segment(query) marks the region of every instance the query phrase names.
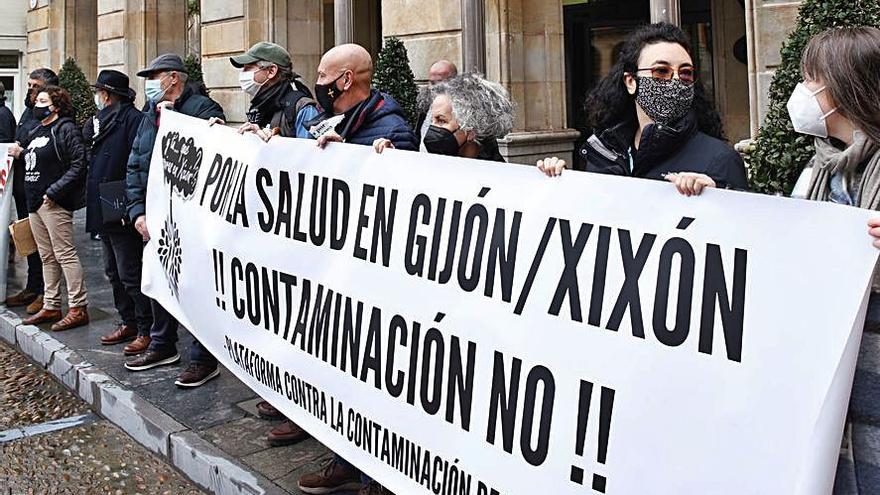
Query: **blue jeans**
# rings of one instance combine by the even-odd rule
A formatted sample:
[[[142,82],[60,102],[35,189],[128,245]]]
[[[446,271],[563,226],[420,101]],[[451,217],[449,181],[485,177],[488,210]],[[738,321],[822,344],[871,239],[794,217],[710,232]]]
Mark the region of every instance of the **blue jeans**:
[[[178,332],[179,322],[160,304],[154,300],[151,300],[152,311],[153,315],[153,325],[150,331],[151,342],[149,348],[152,351],[162,351],[176,348],[176,344],[178,340]],[[199,364],[210,367],[216,367],[217,361],[215,357],[203,346],[194,338],[192,346],[190,348],[190,362]]]
[[[880,493],[880,367],[870,365],[877,360],[869,357],[875,353],[880,340],[880,293],[871,293],[866,314],[864,328],[851,395],[843,445],[838,463],[833,494],[838,495],[864,495]]]

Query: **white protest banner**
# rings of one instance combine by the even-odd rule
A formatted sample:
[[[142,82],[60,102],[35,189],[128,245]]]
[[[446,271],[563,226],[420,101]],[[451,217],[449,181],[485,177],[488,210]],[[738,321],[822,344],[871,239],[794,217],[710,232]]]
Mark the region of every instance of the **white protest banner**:
[[[0,143],[0,227],[0,260],[6,260],[8,256],[9,244],[9,231],[7,227],[10,225],[12,206],[13,202],[12,197],[12,179],[13,169],[12,165],[13,157],[8,155],[8,151],[9,143]],[[7,280],[8,264],[3,261],[0,265],[0,301],[5,300],[7,293]]]
[[[551,180],[533,168],[390,150],[378,155],[371,148],[336,143],[321,151],[313,141],[274,138],[269,143],[170,112],[163,114],[149,176],[147,222],[152,238],[145,252],[144,289],[182,322],[229,370],[330,448],[398,494],[606,493],[613,494],[822,494],[830,492],[860,336],[866,292],[876,256],[865,227],[871,212],[827,204],[716,190],[689,199],[665,183],[571,172]]]

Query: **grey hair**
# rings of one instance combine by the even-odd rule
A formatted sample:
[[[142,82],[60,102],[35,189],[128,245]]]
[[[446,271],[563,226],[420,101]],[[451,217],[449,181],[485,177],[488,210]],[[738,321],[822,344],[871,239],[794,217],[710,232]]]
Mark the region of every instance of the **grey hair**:
[[[500,138],[506,135],[513,129],[515,118],[515,105],[511,100],[506,89],[498,83],[484,79],[481,75],[473,73],[466,73],[449,79],[433,86],[430,90],[432,100],[441,95],[446,95],[450,102],[453,114],[462,130],[469,131],[473,130],[478,138]]]
[[[278,73],[278,78],[282,81],[289,81],[294,79],[294,75],[293,71],[291,67],[283,67],[278,65],[271,62],[261,60],[257,62],[257,66],[261,69],[265,69],[269,68],[273,66],[277,67]]]

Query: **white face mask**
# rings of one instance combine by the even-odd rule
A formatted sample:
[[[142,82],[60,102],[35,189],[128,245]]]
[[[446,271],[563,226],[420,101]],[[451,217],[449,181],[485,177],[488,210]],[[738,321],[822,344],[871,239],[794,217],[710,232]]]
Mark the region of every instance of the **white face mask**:
[[[265,83],[259,83],[254,80],[255,74],[264,69],[258,68],[257,70],[251,71],[240,71],[239,78],[239,82],[241,89],[252,97],[256,95]]]
[[[837,110],[836,107],[824,114],[816,96],[827,88],[823,87],[815,91],[811,91],[803,82],[798,83],[787,104],[787,108],[795,131],[799,133],[810,135],[822,138],[828,138],[828,132],[826,122],[826,118]]]
[[[103,110],[106,106],[106,105],[103,99],[100,94],[96,92],[94,95],[94,102],[97,109],[99,111]]]

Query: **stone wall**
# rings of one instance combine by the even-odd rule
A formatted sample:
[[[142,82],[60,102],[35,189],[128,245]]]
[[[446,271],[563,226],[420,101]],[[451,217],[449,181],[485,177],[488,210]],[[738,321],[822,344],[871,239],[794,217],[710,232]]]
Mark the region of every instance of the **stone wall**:
[[[40,67],[49,67],[57,72],[67,57],[74,57],[87,78],[93,78],[97,72],[97,52],[96,45],[97,13],[95,0],[58,0],[51,2],[47,0],[38,0],[35,8],[27,10],[27,48],[25,66],[28,71]]]
[[[213,1],[203,0],[201,4],[201,20],[202,24],[201,43],[203,70],[206,84],[211,91],[211,96],[221,104],[230,123],[243,123],[250,99],[240,89],[238,83],[238,71],[229,63],[229,57],[243,52],[258,41],[271,41],[284,46],[291,54],[295,71],[300,74],[307,85],[311,86],[314,82],[317,65],[323,50],[323,0],[245,0]]]
[[[570,163],[573,144],[578,135],[577,131],[566,128],[566,105],[563,18],[561,2],[536,0],[487,0],[485,5],[487,78],[500,82],[506,86],[517,105],[517,118],[514,132],[499,143],[503,154],[512,162],[533,164],[537,159],[552,155],[562,157]]]
[[[131,87],[139,93],[136,100],[137,105],[143,105],[143,80],[138,78],[136,74],[158,55],[170,52],[184,56],[186,48],[187,15],[185,2],[177,0],[97,0],[97,64],[99,69],[116,69],[129,75]]]
[[[426,81],[428,71],[432,63],[441,59],[450,60],[458,66],[462,65],[461,40],[461,17],[460,2],[456,0],[440,2],[433,0],[382,0],[382,33],[384,37],[393,36],[400,38],[406,46],[412,70],[418,82],[422,83]]]
[[[746,0],[746,25],[749,54],[749,65],[748,78],[751,135],[755,136],[767,110],[769,102],[769,89],[775,69],[781,62],[780,50],[782,43],[795,26],[800,1],[760,0]]]

